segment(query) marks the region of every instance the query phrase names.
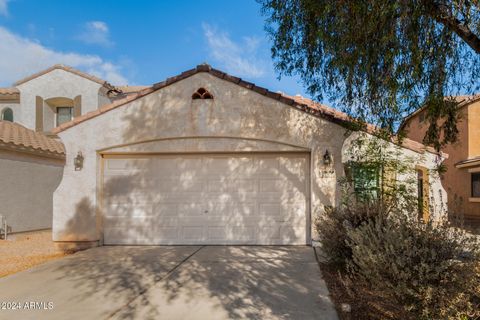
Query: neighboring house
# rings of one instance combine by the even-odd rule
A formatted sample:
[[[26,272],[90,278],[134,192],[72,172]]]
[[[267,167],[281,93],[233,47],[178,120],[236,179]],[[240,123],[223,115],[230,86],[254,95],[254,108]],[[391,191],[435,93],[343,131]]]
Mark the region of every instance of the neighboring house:
[[[466,223],[475,226],[480,226],[480,95],[474,96],[460,96],[455,98],[459,101],[458,109],[459,115],[459,122],[457,125],[459,132],[458,137],[458,141],[443,148],[443,151],[449,154],[449,158],[444,163],[447,170],[442,180],[442,183],[448,194],[448,205],[449,213],[455,217],[463,217]],[[406,118],[400,128],[405,129],[408,138],[418,141],[423,141],[428,125],[425,108],[421,108]]]
[[[52,202],[53,192],[60,181],[62,175],[64,159],[63,145],[59,141],[46,138],[41,132],[51,136],[50,130],[61,124],[73,120],[83,114],[96,110],[101,106],[138,91],[146,87],[114,87],[105,81],[64,65],[54,65],[52,67],[16,82],[12,88],[0,88],[0,201],[0,215],[7,218],[9,232],[18,232],[49,228],[52,226]]]
[[[52,228],[52,211],[53,193],[59,184],[62,177],[65,160],[65,154],[63,145],[59,140],[51,139],[40,133],[35,132],[15,123],[0,120],[0,216],[6,220],[8,232],[20,232]]]
[[[363,133],[348,131],[349,118],[344,114],[326,106],[298,96],[292,97],[270,91],[205,65],[200,66],[82,115],[53,129],[65,145],[67,159],[61,183],[54,193],[53,237],[59,244],[85,247],[108,244],[310,244],[315,235],[314,221],[327,207],[340,204],[339,178],[344,177],[345,165],[355,161],[348,152],[349,145]],[[411,173],[415,175],[415,166],[424,169],[425,175],[420,181],[429,194],[424,200],[431,211],[432,218],[439,218],[445,205],[446,196],[434,167],[444,159],[419,143],[406,139],[401,147],[390,142],[391,148],[399,150],[406,163],[411,163]],[[379,186],[377,173],[369,178],[376,180],[369,186]]]
[[[54,128],[86,113],[96,110],[101,106],[140,90],[146,87],[116,87],[103,80],[70,67],[62,65],[56,65],[18,81],[10,88],[0,88],[0,120],[12,121],[39,132],[49,132]]]

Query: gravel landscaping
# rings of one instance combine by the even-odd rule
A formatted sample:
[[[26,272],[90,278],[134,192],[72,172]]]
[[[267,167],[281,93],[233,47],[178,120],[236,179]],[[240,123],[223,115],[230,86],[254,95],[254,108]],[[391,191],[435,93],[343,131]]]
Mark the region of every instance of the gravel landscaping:
[[[28,269],[34,266],[45,262],[51,260],[60,258],[68,254],[57,249],[56,249],[52,240],[52,235],[51,230],[9,235],[7,240],[0,240],[0,277],[4,277],[4,276]]]

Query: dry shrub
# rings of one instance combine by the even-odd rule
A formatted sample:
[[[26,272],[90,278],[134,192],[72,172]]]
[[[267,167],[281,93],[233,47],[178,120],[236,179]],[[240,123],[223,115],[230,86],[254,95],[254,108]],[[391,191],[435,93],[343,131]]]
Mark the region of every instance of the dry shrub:
[[[349,272],[353,278],[370,285],[372,289],[383,293],[397,303],[415,319],[475,319],[480,316],[480,256],[478,240],[460,230],[451,228],[446,224],[433,225],[418,222],[403,215],[387,217],[380,215],[356,227],[347,229],[347,246],[351,251],[351,258],[347,262]]]
[[[315,225],[322,247],[322,251],[328,262],[334,264],[343,270],[346,266],[347,262],[351,260],[352,256],[352,251],[347,242],[347,231],[351,229],[355,229],[380,215],[388,215],[387,211],[384,206],[376,202],[356,203],[350,206],[343,206],[340,208],[326,207],[325,214],[319,216],[315,221]]]

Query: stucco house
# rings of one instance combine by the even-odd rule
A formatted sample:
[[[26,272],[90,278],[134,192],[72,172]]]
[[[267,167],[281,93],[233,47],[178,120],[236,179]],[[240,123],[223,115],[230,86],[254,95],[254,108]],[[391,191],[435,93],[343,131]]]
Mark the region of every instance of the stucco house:
[[[311,244],[316,235],[312,222],[329,206],[339,205],[340,200],[339,179],[345,175],[345,164],[352,161],[347,147],[364,132],[350,132],[348,128],[349,118],[343,113],[305,98],[272,92],[204,64],[105,105],[83,103],[82,108],[88,112],[60,125],[52,130],[61,140],[65,148],[66,160],[61,181],[53,196],[53,239],[61,245],[81,247],[122,244],[276,244],[300,245]],[[400,150],[415,175],[415,168],[422,168],[425,173],[420,188],[428,188],[428,195],[425,199],[433,219],[444,213],[446,194],[434,169],[444,158],[418,142],[405,139],[401,146],[390,142],[391,148]]]
[[[101,106],[110,103],[116,99],[124,97],[146,87],[114,86],[103,80],[70,67],[58,64],[16,82],[12,87],[0,88],[0,120],[13,121],[35,131],[49,133],[52,129],[85,113],[96,110]]]
[[[115,87],[103,80],[70,67],[62,65],[56,65],[16,82],[12,87],[0,88],[0,191],[0,216],[6,219],[8,232],[12,233],[52,228],[52,204],[53,192],[58,185],[62,176],[65,156],[62,143],[50,133],[53,128],[78,117],[87,112],[97,110],[99,106],[110,103],[116,99],[126,96],[145,87]]]
[[[5,218],[8,233],[13,233],[52,228],[52,213],[53,193],[59,184],[62,176],[65,159],[64,145],[58,140],[49,138],[42,134],[26,128],[21,125],[7,121],[0,120],[0,214],[2,222],[0,229],[4,229]]]
[[[445,160],[444,164],[447,170],[443,176],[442,183],[448,194],[448,208],[451,215],[456,218],[463,218],[467,224],[476,227],[480,227],[480,95],[475,95],[471,96],[457,96],[459,120],[457,125],[458,131],[457,142],[444,147],[443,151],[449,154],[449,158]],[[406,117],[400,128],[406,131],[406,136],[411,139],[417,141],[422,141],[428,128],[428,124],[426,120],[426,110],[424,106],[407,117]]]

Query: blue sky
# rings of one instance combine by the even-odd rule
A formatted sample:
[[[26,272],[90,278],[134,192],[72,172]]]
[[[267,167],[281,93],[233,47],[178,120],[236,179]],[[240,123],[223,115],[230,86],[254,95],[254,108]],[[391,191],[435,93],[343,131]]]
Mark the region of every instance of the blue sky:
[[[0,86],[7,86],[19,79],[56,63],[63,63],[94,74],[115,84],[152,84],[191,68],[204,61],[219,69],[275,91],[283,91],[290,94],[300,94],[307,96],[296,79],[285,77],[278,81],[270,55],[270,42],[264,30],[264,18],[260,13],[260,6],[253,0],[231,1],[222,0],[199,1],[129,1],[125,0],[109,1],[88,0],[76,1],[46,0],[0,0]]]

